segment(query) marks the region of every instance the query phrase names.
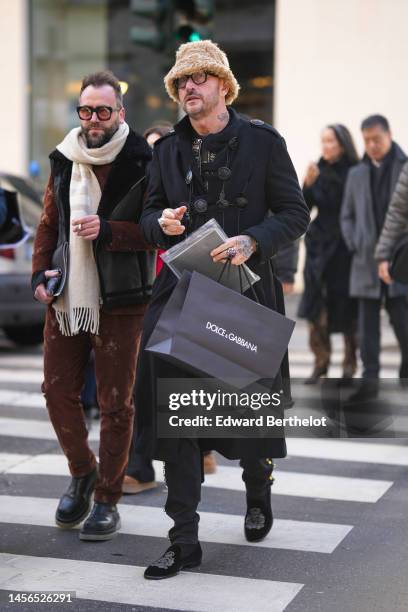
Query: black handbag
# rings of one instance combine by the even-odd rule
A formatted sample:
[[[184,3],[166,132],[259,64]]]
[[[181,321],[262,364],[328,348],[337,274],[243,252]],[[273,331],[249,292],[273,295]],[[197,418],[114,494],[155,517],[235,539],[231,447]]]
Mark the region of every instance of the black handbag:
[[[69,243],[67,239],[67,229],[65,225],[64,215],[62,210],[58,209],[58,238],[57,247],[52,256],[51,261],[51,269],[60,271],[60,275],[57,283],[54,277],[48,279],[46,288],[47,292],[55,298],[61,295],[65,286],[68,277],[69,261]]]
[[[408,283],[408,233],[405,233],[398,241],[394,249],[391,260],[390,269],[390,276],[396,281],[402,283]]]
[[[56,284],[54,277],[47,280],[47,292],[56,298],[61,295],[65,285],[68,273],[68,267],[69,245],[68,241],[65,241],[59,245],[52,256],[52,269],[61,272]]]

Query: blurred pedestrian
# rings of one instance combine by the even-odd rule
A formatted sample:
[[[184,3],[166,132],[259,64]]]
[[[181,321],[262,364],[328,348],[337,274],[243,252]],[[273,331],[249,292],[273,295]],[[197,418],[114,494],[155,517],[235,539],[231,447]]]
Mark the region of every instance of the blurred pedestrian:
[[[149,127],[144,131],[143,135],[147,142],[149,146],[153,149],[154,145],[157,140],[165,135],[170,132],[173,128],[172,123],[165,120],[160,120]]]
[[[305,384],[314,384],[328,372],[332,350],[330,337],[332,333],[343,333],[344,340],[343,379],[349,379],[355,374],[357,366],[356,355],[356,330],[357,302],[349,297],[349,284],[351,256],[341,235],[340,222],[340,213],[344,187],[349,169],[359,161],[351,134],[345,126],[340,124],[332,124],[324,128],[321,135],[321,157],[317,163],[312,163],[308,166],[303,188],[303,193],[310,210],[316,208],[317,214],[305,236],[306,256],[304,271],[304,292],[300,303],[298,315],[309,320],[309,344],[315,359],[314,367],[310,377],[305,380]]]
[[[135,423],[133,434],[133,440],[129,454],[129,460],[122,487],[123,493],[128,495],[137,494],[157,487],[152,459],[141,453],[136,451],[138,446],[137,435],[137,428]],[[162,120],[146,129],[143,135],[152,149],[156,141],[170,132],[173,128],[172,123]],[[210,451],[204,452],[204,474],[213,474],[216,470],[216,460],[214,454]],[[166,251],[160,248],[157,254],[156,273],[158,275],[163,266],[163,262],[159,256]]]
[[[408,161],[403,167],[400,175],[389,206],[382,231],[376,247],[375,258],[378,263],[378,271],[380,279],[388,285],[392,283],[392,278],[390,277],[389,268],[393,252],[395,247],[398,242],[404,235],[408,235]]]
[[[350,281],[350,295],[359,299],[359,342],[361,358],[363,363],[363,381],[357,392],[350,398],[354,401],[362,401],[375,397],[378,392],[378,382],[380,367],[380,313],[383,302],[389,315],[401,352],[401,362],[399,374],[402,379],[408,378],[408,286],[396,282],[388,285],[378,277],[375,247],[383,228],[391,196],[394,190],[403,167],[408,157],[393,139],[388,120],[381,115],[373,115],[366,118],[361,125],[365,148],[364,159],[350,171],[346,184],[341,215],[342,232],[347,245],[352,255],[352,261]]]
[[[85,369],[85,381],[81,393],[81,401],[86,419],[90,427],[91,420],[95,419],[99,419],[99,407],[97,397],[97,388],[95,368],[95,362],[94,351],[92,351]]]
[[[123,213],[125,197],[136,183],[144,180],[146,164],[151,157],[151,151],[143,138],[131,130],[125,121],[125,113],[119,81],[110,71],[90,74],[83,80],[77,109],[80,125],[72,130],[50,155],[51,172],[44,199],[44,208],[34,244],[32,284],[36,299],[48,305],[44,334],[44,382],[42,387],[50,417],[63,451],[67,457],[72,478],[68,489],[59,501],[55,519],[58,527],[71,528],[80,523],[89,513],[92,494],[95,488],[94,505],[80,532],[81,540],[108,540],[121,528],[116,504],[122,494],[122,485],[132,433],[134,409],[132,396],[135,378],[137,343],[146,301],[151,289],[141,271],[135,269],[135,253],[141,268],[149,248],[136,221],[143,199],[143,191],[135,191],[127,203],[125,220],[115,213],[115,220],[108,220],[120,204]],[[101,428],[98,469],[96,458],[88,444],[86,424],[80,400],[87,362],[92,348],[94,349],[98,398],[101,414]],[[57,246],[69,246],[69,264],[61,295],[55,301],[47,279],[59,277],[52,263]],[[128,221],[134,208],[135,221]],[[61,265],[68,266],[61,257]]]
[[[162,120],[152,125],[146,129],[143,135],[146,139],[149,146],[153,149],[155,142],[170,132],[173,128],[172,123]],[[157,253],[156,266],[156,274],[159,273],[163,266],[163,262],[160,255],[165,252],[163,249],[159,249]]]

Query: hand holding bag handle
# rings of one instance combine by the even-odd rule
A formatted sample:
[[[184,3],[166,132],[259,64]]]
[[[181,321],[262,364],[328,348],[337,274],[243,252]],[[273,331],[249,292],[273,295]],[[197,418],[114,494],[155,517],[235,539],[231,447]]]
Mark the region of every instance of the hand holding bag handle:
[[[252,292],[255,301],[259,304],[260,302],[252,284],[251,283],[246,269],[244,264],[238,266],[239,277],[240,287],[240,292],[243,296],[244,290],[243,292],[242,274],[242,270],[249,285],[249,287]],[[217,277],[217,282],[220,282],[221,279],[226,270],[227,266],[231,266],[231,258],[228,258],[225,262],[218,278]]]

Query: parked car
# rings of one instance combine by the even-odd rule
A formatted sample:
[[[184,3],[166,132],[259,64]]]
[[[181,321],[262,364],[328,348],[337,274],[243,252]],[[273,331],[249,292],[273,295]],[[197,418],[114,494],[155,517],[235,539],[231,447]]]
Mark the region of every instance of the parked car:
[[[4,192],[7,205],[8,215],[7,221],[0,230],[0,326],[7,338],[20,345],[34,345],[42,342],[45,311],[45,307],[33,299],[30,282],[31,278],[31,261],[34,235],[39,222],[42,210],[42,202],[40,194],[26,179],[18,176],[0,173],[0,185]]]

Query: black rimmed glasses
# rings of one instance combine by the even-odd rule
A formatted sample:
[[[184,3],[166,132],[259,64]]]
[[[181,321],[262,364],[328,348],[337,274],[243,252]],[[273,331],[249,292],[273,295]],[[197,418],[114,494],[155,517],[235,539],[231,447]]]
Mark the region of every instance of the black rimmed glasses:
[[[83,106],[77,106],[77,112],[80,119],[87,121],[91,120],[93,113],[96,113],[98,120],[102,121],[106,121],[110,119],[113,112],[121,110],[120,108],[111,108],[113,107],[103,105],[95,107],[85,105]]]
[[[182,76],[174,80],[174,82],[176,89],[184,89],[186,86],[190,77],[194,84],[200,85],[206,82],[208,77],[212,73],[203,71],[199,71],[194,73]]]

